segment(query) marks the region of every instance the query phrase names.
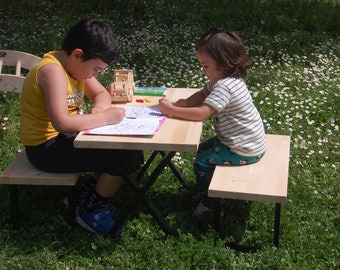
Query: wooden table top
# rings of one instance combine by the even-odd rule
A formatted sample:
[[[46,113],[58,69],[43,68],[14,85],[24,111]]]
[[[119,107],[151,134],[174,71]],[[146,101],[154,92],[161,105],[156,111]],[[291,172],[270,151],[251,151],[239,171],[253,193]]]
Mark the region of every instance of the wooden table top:
[[[164,123],[154,136],[125,136],[103,135],[87,135],[82,132],[79,133],[74,142],[75,147],[82,148],[93,148],[116,149],[147,150],[189,152],[196,152],[200,141],[203,123],[196,121],[189,121],[171,118],[167,118]],[[171,101],[175,101],[181,98],[186,98],[200,89],[186,88],[167,88],[166,97]],[[157,107],[159,98],[158,96],[134,96],[133,101],[125,104],[127,106],[136,106]],[[145,98],[151,99],[151,102],[146,102],[142,103],[136,102],[136,99],[143,99]]]

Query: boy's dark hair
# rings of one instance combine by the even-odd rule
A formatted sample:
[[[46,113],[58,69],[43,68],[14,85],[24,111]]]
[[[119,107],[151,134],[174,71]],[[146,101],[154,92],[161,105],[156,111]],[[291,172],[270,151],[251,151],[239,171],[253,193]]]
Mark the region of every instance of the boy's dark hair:
[[[207,52],[217,63],[218,67],[224,71],[225,76],[227,76],[246,79],[247,75],[247,70],[253,65],[252,61],[248,58],[243,41],[241,39],[236,33],[225,31],[217,28],[213,28],[202,35],[197,44],[197,50]]]
[[[69,55],[71,54],[73,50],[78,48],[82,50],[84,53],[82,57],[83,61],[86,61],[92,59],[99,58],[105,63],[109,65],[113,64],[117,59],[118,55],[117,46],[117,41],[113,32],[109,25],[103,21],[95,19],[83,19],[73,26],[68,32],[65,38],[61,48],[63,50]]]

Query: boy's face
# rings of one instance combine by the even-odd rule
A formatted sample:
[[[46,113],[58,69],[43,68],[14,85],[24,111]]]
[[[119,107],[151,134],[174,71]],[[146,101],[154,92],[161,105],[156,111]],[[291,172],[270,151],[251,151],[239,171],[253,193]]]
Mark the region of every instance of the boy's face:
[[[98,58],[90,59],[85,61],[84,62],[82,57],[83,55],[83,51],[79,49],[75,49],[70,55],[71,63],[69,66],[68,71],[73,78],[79,80],[84,80],[89,79],[93,77],[97,77],[101,71],[103,71],[108,65],[100,59]]]
[[[76,79],[79,80],[84,80],[89,79],[93,77],[97,77],[101,71],[105,70],[105,69],[108,65],[101,60],[99,59],[92,59],[85,61],[81,60],[83,59],[78,59],[80,60],[76,62],[76,67],[74,68],[72,76]]]
[[[211,82],[215,83],[221,79],[224,78],[224,75],[222,70],[218,68],[216,61],[208,54],[204,51],[199,51],[197,54],[198,59],[202,67],[202,72],[208,77]]]

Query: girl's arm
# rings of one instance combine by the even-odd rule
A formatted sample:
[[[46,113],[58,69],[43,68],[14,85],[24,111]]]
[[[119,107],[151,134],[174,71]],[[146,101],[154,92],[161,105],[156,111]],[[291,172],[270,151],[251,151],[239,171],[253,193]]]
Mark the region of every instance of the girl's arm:
[[[203,121],[210,117],[214,112],[215,114],[215,109],[205,104],[200,105],[192,107],[180,107],[172,104],[167,100],[164,98],[159,100],[159,105],[160,111],[164,114],[169,116],[186,120],[197,121]]]
[[[159,99],[159,107],[161,112],[166,115],[173,117],[187,120],[198,121],[203,121],[210,117],[214,112],[215,114],[215,109],[203,103],[203,102],[207,96],[203,88],[201,90],[195,93],[186,99],[180,99],[173,104],[169,102],[166,98]]]
[[[206,97],[207,96],[203,88],[200,91],[196,92],[186,99],[179,99],[176,103],[175,101],[175,106],[184,107],[192,107],[197,106],[202,104]]]
[[[38,73],[38,83],[43,90],[45,95],[46,104],[49,116],[55,129],[60,132],[70,132],[86,130],[87,129],[105,125],[118,123],[125,117],[125,110],[122,108],[114,108],[110,106],[112,100],[106,101],[105,94],[99,86],[98,90],[95,86],[98,86],[96,82],[92,81],[89,83],[89,87],[86,93],[89,97],[93,99],[97,107],[100,112],[92,114],[69,114],[67,103],[67,84],[64,72],[60,67],[54,64],[48,64],[41,68]]]

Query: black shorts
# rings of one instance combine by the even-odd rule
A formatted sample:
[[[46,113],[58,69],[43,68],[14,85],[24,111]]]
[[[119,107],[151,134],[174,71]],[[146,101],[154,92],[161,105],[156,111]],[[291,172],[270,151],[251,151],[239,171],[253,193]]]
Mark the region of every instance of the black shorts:
[[[26,153],[29,161],[37,168],[43,171],[66,173],[75,172],[91,172],[106,173],[112,175],[121,175],[123,171],[130,173],[134,172],[139,169],[144,162],[144,158],[143,151],[133,150],[107,149],[98,149],[76,148],[74,147],[73,142],[78,133],[64,134],[60,133],[57,137],[53,138],[46,142],[37,146],[25,146]]]

